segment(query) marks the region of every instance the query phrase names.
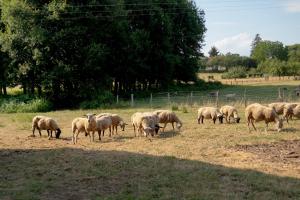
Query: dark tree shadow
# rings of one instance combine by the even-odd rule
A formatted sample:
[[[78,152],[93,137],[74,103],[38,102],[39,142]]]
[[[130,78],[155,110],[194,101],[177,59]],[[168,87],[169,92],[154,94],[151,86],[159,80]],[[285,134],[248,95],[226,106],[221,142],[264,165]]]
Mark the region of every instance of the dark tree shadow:
[[[74,199],[78,200],[85,199],[300,199],[300,180],[295,178],[281,177],[270,175],[255,171],[230,168],[218,165],[214,165],[198,161],[185,160],[167,156],[162,157],[119,151],[90,151],[68,148],[61,149],[33,150],[11,149],[0,149],[0,199]]]

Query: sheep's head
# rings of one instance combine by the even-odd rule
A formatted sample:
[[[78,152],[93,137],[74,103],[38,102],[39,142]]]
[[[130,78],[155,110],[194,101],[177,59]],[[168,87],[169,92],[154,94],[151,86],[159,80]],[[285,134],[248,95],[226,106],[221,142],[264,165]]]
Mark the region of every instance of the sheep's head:
[[[59,128],[56,130],[56,138],[58,139],[60,137],[61,131]]]
[[[152,137],[153,137],[155,133],[155,129],[148,127],[146,128],[144,128],[144,133],[146,136],[150,134]]]
[[[178,130],[180,130],[182,126],[182,123],[177,123],[176,126]]]
[[[282,129],[283,127],[283,119],[280,118],[276,123],[276,127],[279,133]]]
[[[222,124],[223,122],[224,117],[223,114],[218,114],[217,117],[219,119],[219,123]]]
[[[90,123],[91,123],[94,118],[96,114],[89,114],[91,113],[84,115],[87,119],[89,124]]]
[[[240,121],[240,117],[236,117],[235,119],[236,123],[239,123]]]
[[[126,122],[121,121],[120,124],[119,124],[123,132],[125,130],[125,126],[129,124],[124,123]]]

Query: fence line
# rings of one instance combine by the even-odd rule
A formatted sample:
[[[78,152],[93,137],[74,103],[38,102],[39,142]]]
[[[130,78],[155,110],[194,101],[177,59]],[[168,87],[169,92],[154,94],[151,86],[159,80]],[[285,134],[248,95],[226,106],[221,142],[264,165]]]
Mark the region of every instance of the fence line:
[[[245,107],[251,103],[255,103],[255,102],[264,104],[278,101],[282,101],[293,102],[300,101],[300,97],[296,95],[295,91],[293,89],[281,88],[279,89],[275,87],[271,90],[265,90],[247,89],[243,89],[239,91],[233,90],[223,90],[211,92],[195,91],[190,91],[164,92],[153,94],[152,93],[146,98],[140,98],[136,99],[134,94],[130,94],[130,99],[120,99],[117,95],[116,103],[120,105],[120,101],[126,103],[132,107],[146,106],[149,107],[166,106],[170,106],[174,104],[183,104],[192,106],[195,105],[212,105],[218,107],[224,105],[224,104],[235,105],[237,104]]]

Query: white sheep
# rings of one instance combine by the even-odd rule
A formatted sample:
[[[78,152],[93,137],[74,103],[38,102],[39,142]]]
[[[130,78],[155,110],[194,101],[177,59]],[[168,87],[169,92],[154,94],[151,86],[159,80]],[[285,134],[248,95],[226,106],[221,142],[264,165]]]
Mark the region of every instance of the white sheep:
[[[136,128],[139,134],[143,134],[141,133],[144,132],[144,135],[146,136],[150,135],[149,134],[153,136],[155,132],[157,134],[160,127],[159,124],[159,119],[157,115],[153,113],[149,112],[142,113],[140,112],[136,112],[138,113],[134,113],[131,117],[131,121],[134,129],[135,136],[137,136],[136,133]]]
[[[99,140],[101,140],[101,130],[103,133],[103,137],[104,135],[104,133],[106,129],[109,129],[110,135],[111,137],[111,130],[112,124],[112,120],[110,116],[107,116],[103,115],[103,116],[96,118],[96,129],[94,129],[98,132]],[[94,132],[92,132],[92,139],[94,142]]]
[[[232,106],[226,105],[224,107],[223,105],[220,109],[220,111],[223,115],[224,116],[227,123],[230,123],[231,116],[235,120],[237,124],[238,123],[240,122],[240,118],[239,116],[236,108]]]
[[[300,118],[300,105],[298,105],[294,108],[293,109],[293,116],[297,117],[295,118]]]
[[[267,107],[257,103],[256,103],[248,106],[245,111],[245,115],[247,122],[247,124],[250,132],[250,123],[251,123],[255,131],[257,130],[255,126],[254,127],[254,122],[265,121],[266,125],[265,131],[267,131],[269,121],[270,122],[275,122],[276,124],[277,131],[280,132],[283,126],[283,120],[281,119],[273,108]]]
[[[158,115],[159,121],[159,123],[164,123],[163,131],[164,133],[165,128],[169,122],[170,124],[171,122],[173,129],[174,130],[175,130],[174,127],[174,123],[176,123],[176,126],[179,131],[182,126],[182,123],[180,119],[177,117],[175,113],[169,110],[156,110],[158,111],[154,111],[154,114]]]
[[[223,115],[217,108],[211,107],[203,107],[198,109],[198,123],[199,125],[201,121],[202,125],[204,123],[204,119],[212,119],[214,124],[215,124],[217,118],[218,120],[219,118],[219,123],[223,123]]]
[[[91,140],[90,130],[91,131],[92,131],[94,135],[94,133],[96,129],[96,121],[95,114],[88,114],[84,115],[84,119],[83,117],[75,118],[72,122],[72,134],[73,132],[72,140],[74,144],[76,144],[79,133],[83,132],[90,137],[90,142]],[[77,129],[77,134],[76,132]]]
[[[35,116],[32,121],[32,127],[33,137],[34,135],[35,129],[39,129],[38,130],[41,137],[41,130],[47,130],[49,140],[52,136],[53,131],[55,132],[56,136],[56,138],[59,138],[61,131],[56,121],[53,119],[49,117],[41,116]]]
[[[128,124],[124,122],[124,121],[118,114],[106,113],[102,113],[96,116],[96,118],[98,118],[104,116],[110,116],[112,121],[112,133],[113,135],[115,130],[117,135],[118,133],[118,128],[116,127],[120,126],[123,132],[125,130],[125,126],[128,125]]]

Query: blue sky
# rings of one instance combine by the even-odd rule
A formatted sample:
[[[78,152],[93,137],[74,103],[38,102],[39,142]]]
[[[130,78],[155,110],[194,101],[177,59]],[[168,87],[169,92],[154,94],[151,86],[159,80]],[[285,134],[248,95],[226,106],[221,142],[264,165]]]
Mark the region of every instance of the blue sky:
[[[300,0],[194,0],[199,8],[203,9],[205,12],[206,25],[207,29],[205,40],[206,45],[203,50],[206,55],[210,48],[214,45],[224,54],[228,52],[234,53],[238,53],[242,55],[249,55],[250,53],[251,43],[254,38],[256,33],[259,33],[264,40],[280,41],[287,45],[298,43],[300,43]]]

